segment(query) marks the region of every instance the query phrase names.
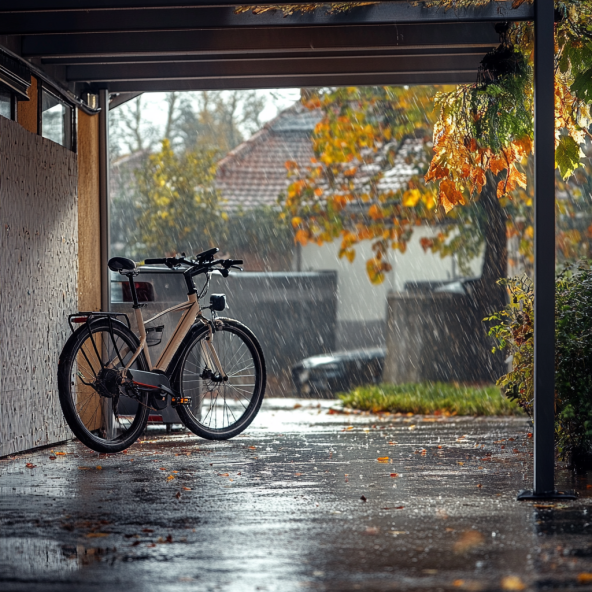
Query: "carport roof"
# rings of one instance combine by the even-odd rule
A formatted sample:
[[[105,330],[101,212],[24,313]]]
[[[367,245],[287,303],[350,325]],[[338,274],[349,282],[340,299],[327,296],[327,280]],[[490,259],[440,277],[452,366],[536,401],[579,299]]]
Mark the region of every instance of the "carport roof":
[[[235,14],[235,6],[248,3],[209,0],[19,0],[16,10],[14,0],[0,0],[0,35],[5,36],[10,48],[50,73],[77,94],[106,87],[113,93],[136,93],[150,91],[383,84],[457,83],[474,81],[479,63],[484,54],[500,42],[494,24],[510,20],[533,20],[533,5],[526,3],[513,10],[510,2],[495,1],[480,8],[449,10],[427,8],[397,1],[356,8],[345,13],[329,14],[324,10],[285,17],[279,12]]]

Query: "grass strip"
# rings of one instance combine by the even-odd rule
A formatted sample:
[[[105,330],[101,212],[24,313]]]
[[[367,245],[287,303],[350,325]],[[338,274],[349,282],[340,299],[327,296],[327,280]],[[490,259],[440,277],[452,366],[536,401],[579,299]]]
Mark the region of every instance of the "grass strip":
[[[433,414],[477,416],[497,416],[524,415],[523,410],[514,403],[502,395],[499,388],[495,386],[480,387],[457,385],[449,383],[409,383],[400,385],[386,384],[359,387],[347,393],[337,395],[345,407],[377,413],[383,412],[398,413]]]

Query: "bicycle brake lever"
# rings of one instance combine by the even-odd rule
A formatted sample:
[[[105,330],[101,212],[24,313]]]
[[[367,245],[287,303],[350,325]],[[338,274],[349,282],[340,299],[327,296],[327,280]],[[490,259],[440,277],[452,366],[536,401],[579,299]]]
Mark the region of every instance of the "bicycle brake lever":
[[[234,265],[231,266],[232,269],[236,269],[241,271],[245,271],[244,270],[242,267]]]

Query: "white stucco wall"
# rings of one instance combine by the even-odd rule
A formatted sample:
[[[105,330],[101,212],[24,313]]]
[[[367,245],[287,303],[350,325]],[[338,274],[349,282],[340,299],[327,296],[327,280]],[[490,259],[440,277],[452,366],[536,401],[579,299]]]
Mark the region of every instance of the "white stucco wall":
[[[339,306],[337,316],[338,321],[364,321],[386,319],[386,311],[387,295],[389,291],[403,291],[406,282],[452,280],[460,275],[452,257],[441,258],[439,254],[425,253],[420,243],[421,238],[434,236],[434,228],[424,227],[417,227],[405,253],[391,252],[391,261],[393,269],[381,285],[375,286],[370,283],[366,271],[366,261],[373,256],[370,243],[363,243],[357,247],[357,256],[351,265],[348,260],[338,258],[339,242],[331,243],[322,246],[308,245],[302,248],[301,257],[301,266],[303,271],[316,270],[338,270],[338,296]],[[473,276],[477,277],[481,274],[482,258],[473,261],[471,267]]]
[[[57,442],[70,437],[58,400],[57,375],[59,354],[69,334],[67,315],[77,311],[78,245],[77,173],[76,154],[51,141],[29,132],[15,122],[0,117],[0,251],[1,255],[0,278],[0,456]]]

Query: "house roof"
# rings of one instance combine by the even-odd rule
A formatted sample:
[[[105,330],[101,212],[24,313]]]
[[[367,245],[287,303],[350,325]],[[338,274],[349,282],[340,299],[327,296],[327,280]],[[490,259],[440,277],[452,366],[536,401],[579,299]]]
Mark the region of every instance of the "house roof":
[[[311,134],[323,115],[320,110],[308,110],[301,103],[297,103],[282,112],[251,137],[231,151],[226,157],[219,162],[216,183],[229,210],[250,209],[261,206],[277,206],[280,195],[285,193],[290,182],[285,165],[286,161],[294,161],[301,167],[306,167],[314,156],[311,139]],[[407,162],[409,155],[422,149],[422,140],[408,139],[403,142],[396,154],[392,168],[384,172],[379,184],[381,190],[395,192],[403,187],[413,174],[417,174],[418,170]],[[361,175],[360,183],[367,182],[378,165],[364,165],[367,175]]]
[[[316,124],[321,118],[321,112],[308,110],[299,102],[283,111],[247,140],[235,148],[218,164],[217,185],[229,209],[249,209],[261,206],[275,206],[278,202],[278,197],[287,189],[289,182],[285,165],[286,161],[291,160],[303,165],[308,164],[313,156],[311,134]]]

